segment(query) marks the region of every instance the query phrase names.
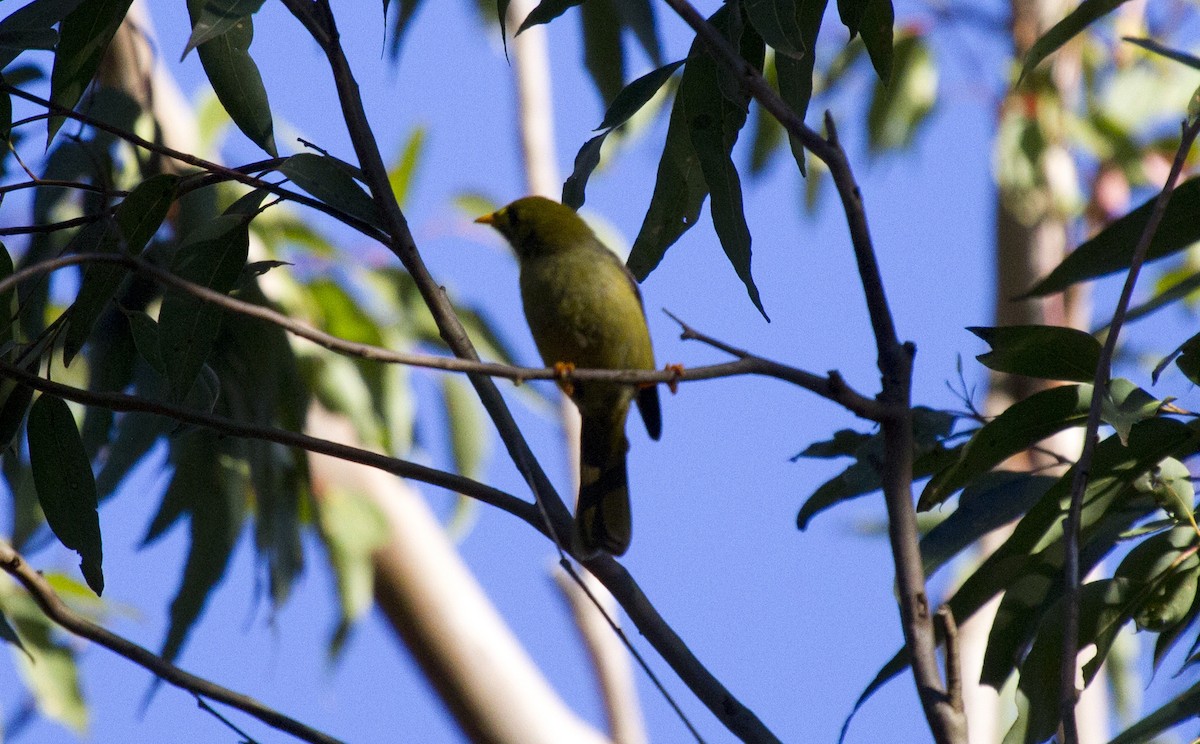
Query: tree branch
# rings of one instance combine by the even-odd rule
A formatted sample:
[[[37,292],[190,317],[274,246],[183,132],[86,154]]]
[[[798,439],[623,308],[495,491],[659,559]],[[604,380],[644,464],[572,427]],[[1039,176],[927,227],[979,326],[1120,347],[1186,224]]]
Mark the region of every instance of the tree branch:
[[[934,629],[926,593],[912,493],[913,438],[911,404],[912,359],[916,349],[898,339],[872,242],[861,194],[848,159],[839,142],[832,117],[826,113],[826,139],[807,127],[800,116],[784,102],[768,82],[687,0],[665,0],[743,83],[753,98],[793,136],[828,166],[843,206],[877,348],[882,388],[877,400],[884,414],[879,419],[884,440],[883,492],[888,514],[889,535],[895,567],[902,627],[924,713],[937,743],[950,744],[966,742],[966,716],[951,706],[938,669]]]
[[[217,701],[247,713],[271,727],[313,744],[340,744],[339,740],[295,720],[250,697],[233,691],[202,678],[184,671],[143,647],[77,614],[64,603],[44,577],[5,541],[0,540],[0,567],[23,585],[47,617],[72,634],[92,641],[146,669],[164,682],[202,697]]]
[[[1083,447],[1073,473],[1068,511],[1064,523],[1064,604],[1063,652],[1059,670],[1060,716],[1067,744],[1077,744],[1078,738],[1075,709],[1077,699],[1076,676],[1079,639],[1078,635],[1080,590],[1079,543],[1082,503],[1090,474],[1090,468],[1097,442],[1103,402],[1108,393],[1112,361],[1117,341],[1129,307],[1140,270],[1145,260],[1151,242],[1157,231],[1193,143],[1200,132],[1200,117],[1196,117],[1181,126],[1181,140],[1165,184],[1156,199],[1151,213],[1134,249],[1124,285],[1109,327],[1093,379],[1094,390],[1085,429]]]

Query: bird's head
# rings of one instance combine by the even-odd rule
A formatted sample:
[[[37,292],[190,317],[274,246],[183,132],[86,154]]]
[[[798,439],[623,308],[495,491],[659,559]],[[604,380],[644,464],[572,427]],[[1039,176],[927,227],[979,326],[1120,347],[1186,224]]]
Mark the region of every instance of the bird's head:
[[[539,196],[531,196],[519,199],[492,213],[478,218],[474,222],[490,225],[503,235],[512,246],[519,260],[564,250],[583,241],[594,239],[592,231],[574,210],[558,202]]]

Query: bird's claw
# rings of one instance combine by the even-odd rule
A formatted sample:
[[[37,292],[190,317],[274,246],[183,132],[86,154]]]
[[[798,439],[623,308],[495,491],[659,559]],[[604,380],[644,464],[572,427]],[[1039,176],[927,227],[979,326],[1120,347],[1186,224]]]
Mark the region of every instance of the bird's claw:
[[[570,362],[561,361],[555,363],[553,367],[557,384],[567,397],[572,397],[574,393],[575,387],[570,378],[571,373],[576,369],[575,364]]]
[[[685,371],[684,365],[675,363],[665,365],[664,370],[672,374],[672,378],[666,382],[671,394],[676,394],[678,389],[679,383],[683,376]]]

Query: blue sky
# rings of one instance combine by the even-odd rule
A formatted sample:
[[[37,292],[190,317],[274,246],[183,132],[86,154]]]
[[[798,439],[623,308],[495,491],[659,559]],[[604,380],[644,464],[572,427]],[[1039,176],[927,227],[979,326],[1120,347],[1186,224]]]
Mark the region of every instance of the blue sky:
[[[832,741],[859,692],[900,643],[889,552],[882,538],[860,536],[855,526],[882,518],[882,502],[876,495],[820,516],[804,534],[795,529],[794,516],[806,497],[842,464],[788,459],[841,427],[867,428],[830,403],[778,382],[742,378],[689,384],[665,400],[663,441],[650,442],[637,421],[629,426],[636,537],[625,563],[661,612],[709,668],[784,741]],[[407,214],[424,257],[438,280],[486,308],[529,365],[537,359],[517,303],[516,266],[493,234],[456,212],[450,200],[464,191],[481,191],[502,202],[522,195],[510,73],[496,38],[489,38],[466,1],[426,3],[408,37],[399,68],[387,62],[378,2],[333,4],[386,159],[396,152],[413,126],[428,128],[428,147]],[[968,381],[983,380],[971,357],[984,349],[963,327],[989,324],[992,205],[990,133],[995,101],[963,63],[944,66],[940,107],[916,145],[906,155],[869,160],[857,130],[866,77],[833,105],[851,150],[900,334],[918,345],[914,399],[936,407],[958,407],[945,382],[955,380],[958,354],[965,356]],[[723,359],[719,352],[681,340],[662,307],[721,340],[817,373],[837,368],[859,390],[873,395],[878,385],[874,351],[844,223],[832,197],[812,219],[800,213],[800,181],[782,158],[761,179],[747,182],[747,212],[754,239],[754,273],[772,323],[762,321],[724,258],[707,219],[681,239],[642,287],[659,361],[698,365]],[[291,601],[276,614],[255,599],[255,565],[246,540],[180,658],[181,667],[252,695],[346,741],[456,742],[462,739],[407,655],[373,614],[360,625],[337,666],[326,665],[325,644],[338,612],[321,546],[309,539],[310,568]],[[602,720],[590,673],[563,602],[549,578],[553,547],[520,521],[484,506],[461,551],[526,647],[570,705],[592,721]],[[151,471],[102,509],[108,598],[136,612],[112,618],[113,629],[150,647],[160,646],[186,543],[181,529],[147,550],[134,550],[156,505],[145,486],[163,480]],[[272,100],[281,152],[297,151],[280,122],[341,157],[352,157],[320,51],[278,4],[268,3],[257,17],[254,51]],[[98,648],[82,650],[84,686],[92,707],[92,742],[207,742],[236,740],[181,692],[164,687],[143,710],[150,675]],[[559,167],[564,173],[603,112],[581,65],[573,11],[550,27]],[[591,181],[587,206],[632,240],[652,191],[665,119]],[[908,677],[889,685],[858,715],[849,742],[929,740]],[[152,2],[163,54],[190,96],[204,83],[195,54],[176,65],[188,31],[179,3]],[[565,490],[569,481],[556,424],[511,396],[518,418],[552,478]],[[733,740],[647,646],[634,640],[708,742]],[[644,678],[638,680],[653,741],[687,741],[687,732]],[[691,37],[664,5],[658,8],[667,58],[683,57]],[[489,465],[488,482],[524,497],[527,493],[509,462],[497,451]],[[224,157],[230,164],[258,159],[262,155],[235,133]],[[37,722],[20,741],[61,742],[66,734],[53,724]],[[73,566],[66,551],[49,548],[31,557],[40,568]],[[232,715],[260,743],[288,738]],[[975,42],[961,35],[941,49],[955,55]],[[447,512],[450,496],[425,488],[434,507]],[[16,685],[10,666],[1,665],[0,690]],[[349,234],[345,249],[380,254]],[[844,40],[844,30],[829,22],[826,40]],[[975,50],[986,63],[998,49]],[[634,75],[649,69],[635,54]]]

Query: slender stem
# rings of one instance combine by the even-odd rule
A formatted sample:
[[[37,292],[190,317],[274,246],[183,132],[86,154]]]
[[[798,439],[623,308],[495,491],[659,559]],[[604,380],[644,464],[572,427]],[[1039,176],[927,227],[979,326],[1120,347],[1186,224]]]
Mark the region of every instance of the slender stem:
[[[1079,559],[1082,503],[1097,442],[1103,402],[1107,395],[1113,357],[1122,326],[1126,319],[1134,288],[1151,243],[1159,227],[1192,145],[1200,131],[1200,116],[1182,125],[1181,140],[1168,177],[1154,204],[1150,215],[1133,252],[1125,282],[1104,342],[1093,380],[1094,391],[1085,429],[1083,447],[1073,473],[1068,511],[1064,523],[1064,603],[1063,652],[1059,670],[1060,716],[1067,744],[1078,744],[1078,734],[1075,712],[1077,699],[1076,680],[1079,633],[1080,570]]]
[[[220,702],[242,711],[276,729],[313,744],[340,744],[339,740],[293,719],[254,699],[182,670],[149,650],[108,630],[71,610],[61,599],[43,576],[6,542],[0,539],[0,567],[23,585],[47,617],[72,634],[92,641],[146,669],[164,682],[206,698]]]

